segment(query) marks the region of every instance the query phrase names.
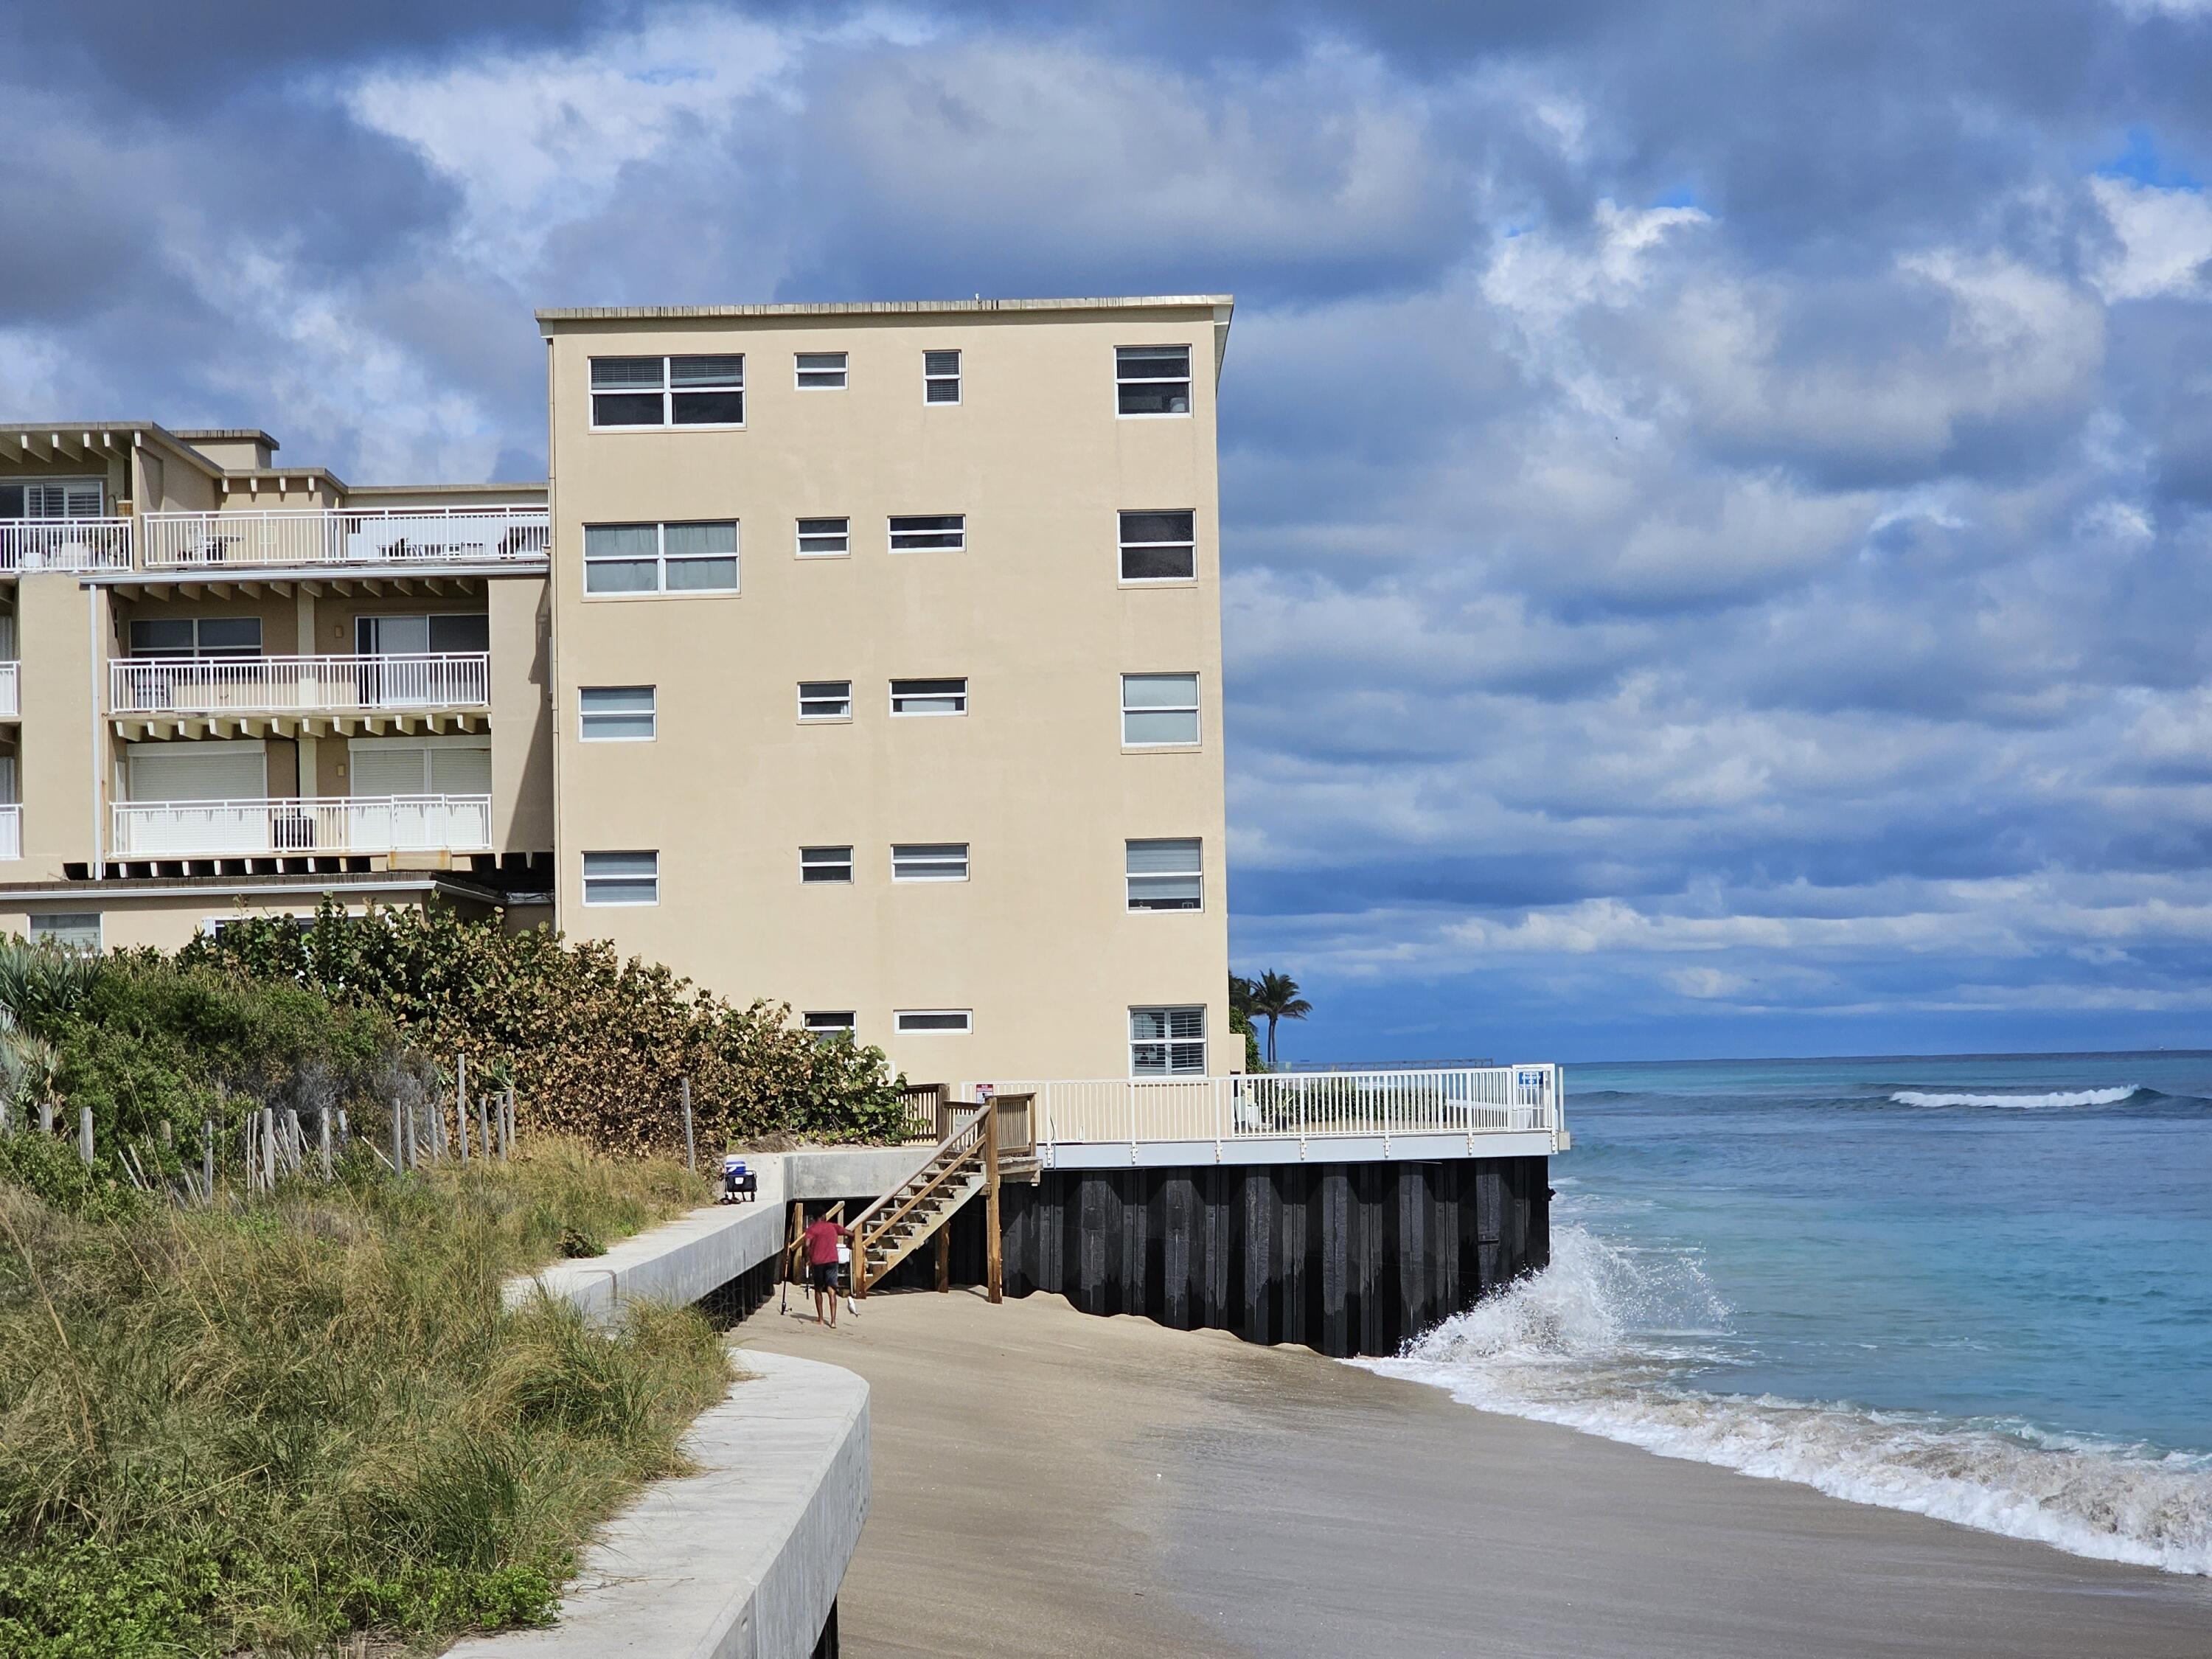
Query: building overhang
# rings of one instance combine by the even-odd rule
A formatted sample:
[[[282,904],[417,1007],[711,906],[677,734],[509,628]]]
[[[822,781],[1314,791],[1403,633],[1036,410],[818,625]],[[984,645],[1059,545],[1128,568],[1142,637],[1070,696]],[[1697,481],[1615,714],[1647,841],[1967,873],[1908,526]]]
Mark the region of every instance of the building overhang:
[[[473,592],[487,579],[544,575],[550,562],[542,556],[471,562],[364,566],[323,565],[245,567],[220,571],[167,570],[88,573],[80,577],[82,587],[102,587],[160,599],[289,596],[301,589],[312,592],[362,592],[372,595]]]

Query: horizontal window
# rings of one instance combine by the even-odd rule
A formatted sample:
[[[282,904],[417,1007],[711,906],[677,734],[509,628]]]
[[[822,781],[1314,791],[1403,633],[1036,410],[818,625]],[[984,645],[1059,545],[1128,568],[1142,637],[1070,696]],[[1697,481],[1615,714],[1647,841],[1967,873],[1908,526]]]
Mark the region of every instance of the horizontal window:
[[[900,882],[940,881],[965,881],[969,876],[969,848],[967,844],[896,844],[892,848],[892,879]]]
[[[580,688],[580,738],[584,741],[645,741],[656,738],[656,689],[652,686],[588,687]]]
[[[1125,746],[1193,746],[1200,742],[1199,678],[1195,673],[1133,674],[1121,676],[1122,741]]]
[[[617,852],[587,852],[583,854],[583,902],[588,906],[623,906],[652,905],[658,903],[657,851],[621,851]]]
[[[972,1031],[972,1012],[968,1010],[901,1010],[895,1012],[896,1030],[902,1033],[947,1033],[965,1034]]]
[[[843,351],[830,352],[802,352],[795,354],[796,386],[799,389],[846,389],[848,385],[848,354]]]
[[[1201,841],[1192,839],[1127,840],[1125,848],[1127,908],[1133,911],[1197,910],[1202,907]]]
[[[263,649],[262,621],[257,617],[229,618],[202,617],[198,618],[158,618],[132,621],[130,629],[130,647],[132,657],[224,659],[258,658]]]
[[[1185,580],[1195,579],[1194,513],[1187,511],[1123,511],[1119,514],[1120,571],[1122,581]]]
[[[805,848],[800,848],[801,881],[805,884],[824,883],[851,884],[854,878],[853,849],[850,846]]]
[[[1155,415],[1187,415],[1190,410],[1191,376],[1191,351],[1188,345],[1121,347],[1116,349],[1117,414],[1123,416]]]
[[[33,482],[14,480],[0,481],[0,520],[88,518],[102,516],[103,485],[96,479]]]
[[[592,427],[604,428],[677,426],[736,426],[744,423],[744,359],[742,354],[592,358],[589,362]]]
[[[670,592],[736,592],[738,589],[738,526],[733,521],[586,526],[584,551],[585,592],[591,594]]]
[[[797,555],[801,557],[843,556],[850,553],[850,520],[846,517],[802,519],[797,520]]]
[[[1130,1011],[1131,1073],[1134,1077],[1202,1076],[1206,1073],[1205,1009],[1201,1006],[1133,1008]]]
[[[808,1011],[802,1015],[805,1031],[825,1039],[852,1035],[856,1028],[855,1011]]]
[[[799,683],[799,718],[802,720],[850,720],[852,714],[851,681]]]
[[[964,514],[892,516],[889,521],[889,544],[890,552],[932,550],[965,550]]]
[[[957,404],[962,401],[961,354],[957,349],[924,352],[924,382],[926,403],[934,404]]]
[[[896,715],[963,715],[968,710],[968,683],[965,678],[894,680],[890,682],[890,712]]]
[[[29,916],[29,937],[33,942],[43,943],[65,949],[96,954],[102,949],[102,915],[97,911],[35,914]]]

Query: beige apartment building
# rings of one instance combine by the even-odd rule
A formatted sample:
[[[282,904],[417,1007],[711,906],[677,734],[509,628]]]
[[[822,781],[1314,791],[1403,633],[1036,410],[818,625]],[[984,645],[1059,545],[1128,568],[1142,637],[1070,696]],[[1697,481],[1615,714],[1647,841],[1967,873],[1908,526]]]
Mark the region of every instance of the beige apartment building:
[[[1194,298],[547,311],[550,484],[352,488],[317,467],[285,467],[263,433],[170,431],[148,422],[0,426],[0,927],[88,944],[169,945],[244,913],[307,913],[326,891],[349,903],[442,902],[610,941],[734,998],[786,1000],[811,1027],[883,1045],[909,1077],[948,1081],[1220,1073],[1242,1059],[1228,1027],[1215,401],[1231,302]]]

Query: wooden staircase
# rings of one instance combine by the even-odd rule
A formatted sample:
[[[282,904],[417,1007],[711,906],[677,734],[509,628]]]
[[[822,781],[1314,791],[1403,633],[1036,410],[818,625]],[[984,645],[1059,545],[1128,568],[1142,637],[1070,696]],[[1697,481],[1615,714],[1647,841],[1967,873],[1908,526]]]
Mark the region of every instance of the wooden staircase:
[[[950,1220],[979,1193],[987,1202],[988,1294],[994,1304],[1002,1300],[1003,1267],[999,1212],[1000,1109],[994,1103],[951,1106],[946,1114],[947,1130],[923,1165],[911,1177],[868,1206],[852,1223],[852,1286],[854,1296],[862,1297],[922,1244],[935,1239],[938,1248],[938,1289],[949,1290]]]

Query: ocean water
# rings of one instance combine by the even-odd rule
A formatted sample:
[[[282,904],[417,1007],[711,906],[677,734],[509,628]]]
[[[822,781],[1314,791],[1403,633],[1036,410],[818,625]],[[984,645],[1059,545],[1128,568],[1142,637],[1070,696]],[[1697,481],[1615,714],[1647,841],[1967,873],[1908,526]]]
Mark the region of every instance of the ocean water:
[[[2103,1559],[2212,1575],[2212,1054],[1595,1065],[1569,1068],[1568,1114],[1575,1149],[1553,1162],[1553,1264],[1371,1367],[1447,1388],[1468,1404],[1555,1423],[1754,1475],[1803,1481],[1844,1499],[1909,1510]]]

